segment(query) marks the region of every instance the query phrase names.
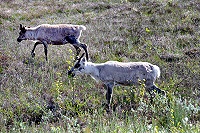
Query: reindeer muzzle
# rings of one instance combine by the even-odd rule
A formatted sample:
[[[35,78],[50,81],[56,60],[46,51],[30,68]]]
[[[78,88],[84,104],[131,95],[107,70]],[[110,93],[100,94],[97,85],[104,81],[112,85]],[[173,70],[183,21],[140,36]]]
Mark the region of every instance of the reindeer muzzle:
[[[75,75],[73,72],[73,70],[69,70],[68,72],[68,76],[74,77]]]
[[[23,40],[18,38],[17,37],[17,41],[20,42]]]

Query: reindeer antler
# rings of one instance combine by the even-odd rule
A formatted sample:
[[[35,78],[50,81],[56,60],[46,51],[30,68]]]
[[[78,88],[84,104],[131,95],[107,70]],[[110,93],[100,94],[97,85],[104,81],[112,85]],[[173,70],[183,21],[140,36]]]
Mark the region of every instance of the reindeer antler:
[[[79,61],[76,63],[79,63],[83,57],[85,53],[83,53],[80,58],[76,59]]]

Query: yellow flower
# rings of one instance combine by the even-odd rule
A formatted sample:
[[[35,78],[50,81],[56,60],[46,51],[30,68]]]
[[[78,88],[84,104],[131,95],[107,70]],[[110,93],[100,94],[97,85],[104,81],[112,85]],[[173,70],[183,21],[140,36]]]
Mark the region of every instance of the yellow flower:
[[[158,126],[155,126],[154,129],[155,133],[158,133]]]
[[[147,33],[151,32],[150,29],[146,27],[145,30]]]
[[[70,54],[73,52],[70,48],[69,50],[68,50]]]

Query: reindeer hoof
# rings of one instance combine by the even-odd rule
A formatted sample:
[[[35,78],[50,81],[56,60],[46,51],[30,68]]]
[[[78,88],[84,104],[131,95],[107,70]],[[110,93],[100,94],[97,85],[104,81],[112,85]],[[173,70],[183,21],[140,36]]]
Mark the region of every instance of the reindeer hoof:
[[[163,90],[161,90],[161,94],[164,96],[166,96],[166,92]]]
[[[35,53],[31,53],[33,59],[35,57]]]

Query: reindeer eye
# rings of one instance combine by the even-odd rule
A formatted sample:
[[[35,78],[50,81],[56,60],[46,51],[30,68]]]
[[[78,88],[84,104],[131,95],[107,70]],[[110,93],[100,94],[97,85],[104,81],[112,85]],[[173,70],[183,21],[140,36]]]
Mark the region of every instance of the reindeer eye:
[[[23,35],[25,33],[20,32],[19,35]]]
[[[80,67],[80,64],[77,64],[73,67],[78,68]]]

